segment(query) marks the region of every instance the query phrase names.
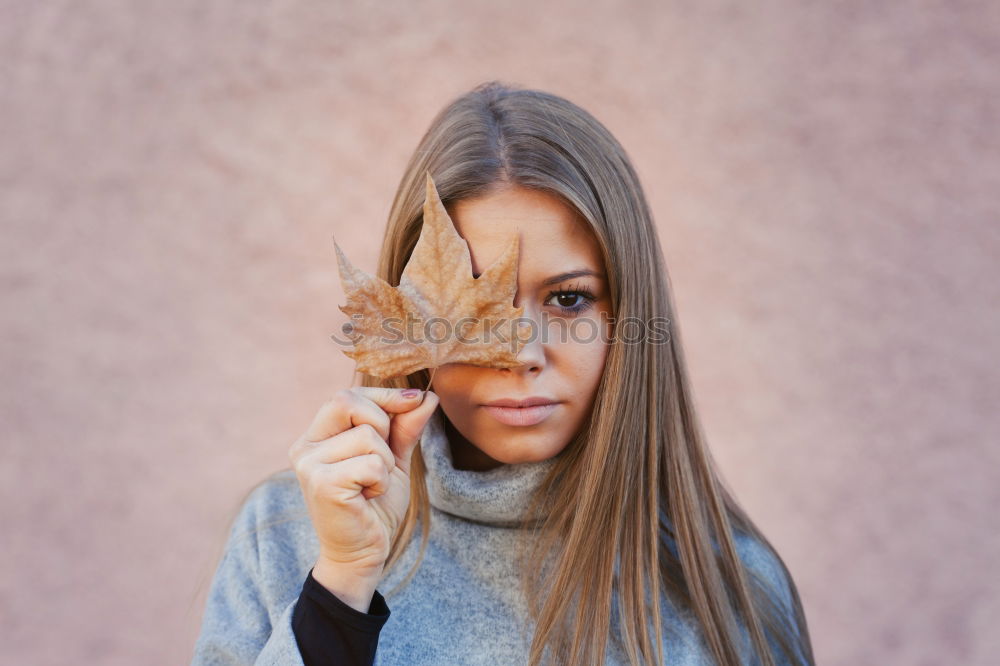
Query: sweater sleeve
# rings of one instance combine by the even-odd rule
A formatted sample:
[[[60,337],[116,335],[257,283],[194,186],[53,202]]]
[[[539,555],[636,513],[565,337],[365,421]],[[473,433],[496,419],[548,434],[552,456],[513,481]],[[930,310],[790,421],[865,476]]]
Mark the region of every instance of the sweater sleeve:
[[[221,561],[212,582],[202,621],[201,632],[195,645],[192,666],[281,665],[304,666],[298,651],[291,626],[294,601],[280,611],[279,620],[272,626],[267,607],[253,573],[253,562],[235,550],[228,550]]]
[[[259,488],[245,502],[232,526],[222,557],[216,569],[207,597],[200,634],[195,645],[192,666],[233,666],[237,665],[276,666],[304,666],[292,629],[295,600],[279,604],[268,591],[260,555],[260,539],[266,539],[266,529],[261,529],[261,492]]]
[[[317,666],[323,664],[341,664],[353,666],[371,666],[374,662],[379,634],[390,613],[382,595],[376,589],[367,614],[363,613],[345,603],[315,580],[310,571],[302,588],[301,594],[293,612],[292,623],[300,653],[306,666]]]
[[[379,634],[390,614],[384,599],[376,590],[368,613],[360,612],[344,603],[315,580],[307,563],[315,556],[310,549],[302,551],[303,534],[312,529],[304,514],[295,477],[276,475],[256,487],[243,503],[230,529],[224,550],[209,588],[200,633],[194,648],[192,666],[310,666],[318,664],[372,665]]]

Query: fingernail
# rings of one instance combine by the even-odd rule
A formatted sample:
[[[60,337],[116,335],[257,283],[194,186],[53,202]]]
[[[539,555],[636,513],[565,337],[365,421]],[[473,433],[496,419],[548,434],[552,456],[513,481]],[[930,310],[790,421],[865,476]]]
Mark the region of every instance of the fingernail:
[[[408,399],[417,397],[421,391],[415,388],[410,388],[402,391],[401,393],[402,397]]]

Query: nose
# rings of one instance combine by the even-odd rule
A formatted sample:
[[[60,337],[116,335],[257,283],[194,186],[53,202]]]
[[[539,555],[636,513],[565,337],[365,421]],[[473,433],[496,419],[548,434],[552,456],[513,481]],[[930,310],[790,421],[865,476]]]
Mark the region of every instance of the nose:
[[[539,320],[531,311],[529,307],[525,306],[522,319],[517,323],[528,331],[520,350],[516,358],[522,365],[511,368],[503,368],[503,372],[523,374],[531,372],[536,373],[541,371],[546,362],[546,352]]]

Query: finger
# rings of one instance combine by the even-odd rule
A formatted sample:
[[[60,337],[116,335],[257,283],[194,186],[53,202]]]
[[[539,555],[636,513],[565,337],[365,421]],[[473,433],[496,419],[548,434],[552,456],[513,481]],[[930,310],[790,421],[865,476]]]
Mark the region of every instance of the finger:
[[[323,441],[311,444],[299,459],[297,467],[303,469],[314,466],[333,464],[353,457],[374,454],[380,456],[389,472],[396,466],[395,457],[388,445],[370,424],[362,424]]]
[[[403,396],[404,390],[378,387],[356,387],[337,391],[320,409],[304,435],[306,441],[320,441],[337,434],[362,423],[370,423],[386,439],[389,434],[389,415],[385,412],[399,412],[411,409],[419,403],[419,394],[411,396]]]
[[[404,413],[397,414],[393,417],[387,442],[397,459],[397,464],[405,473],[409,474],[412,453],[428,421],[440,402],[438,397],[433,391],[426,391],[423,401],[418,407]]]
[[[317,475],[317,480],[325,486],[324,493],[336,500],[347,501],[367,490],[365,496],[372,497],[383,494],[389,489],[389,474],[380,455],[368,454],[350,458],[324,468],[323,473]]]

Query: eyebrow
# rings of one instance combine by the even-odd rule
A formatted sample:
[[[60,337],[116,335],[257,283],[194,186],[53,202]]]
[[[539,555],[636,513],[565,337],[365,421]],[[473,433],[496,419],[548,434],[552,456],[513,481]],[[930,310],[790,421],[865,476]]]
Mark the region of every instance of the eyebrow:
[[[581,277],[593,276],[603,280],[605,277],[603,273],[588,269],[577,269],[572,271],[561,273],[548,278],[540,282],[544,286],[554,285],[569,280]],[[478,279],[482,273],[474,273],[473,277]]]
[[[605,277],[602,273],[588,269],[579,269],[558,274],[542,281],[541,285],[553,285],[576,278],[582,277],[593,276],[602,279]]]

